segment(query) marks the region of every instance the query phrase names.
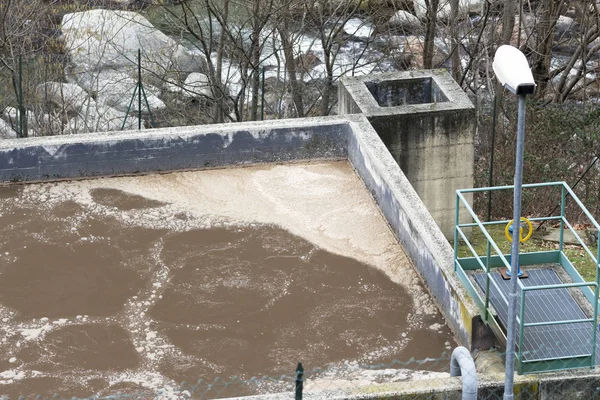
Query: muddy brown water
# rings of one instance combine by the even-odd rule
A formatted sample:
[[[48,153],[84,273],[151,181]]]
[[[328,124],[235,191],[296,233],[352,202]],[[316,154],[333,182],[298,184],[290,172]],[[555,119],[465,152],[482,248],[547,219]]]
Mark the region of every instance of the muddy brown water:
[[[41,207],[20,199],[20,190],[0,188],[0,252],[0,303],[6,311],[0,332],[0,394],[15,398],[21,395],[84,397],[122,392],[147,397],[153,395],[140,381],[158,376],[176,383],[250,376],[292,374],[298,361],[311,368],[324,368],[330,363],[356,360],[373,364],[414,358],[439,357],[453,338],[439,315],[425,316],[418,327],[410,327],[410,319],[417,305],[403,287],[392,282],[383,272],[350,258],[329,253],[277,226],[257,224],[189,230],[184,232],[140,227],[99,211],[114,208],[124,211],[161,208],[167,204],[113,189],[95,189],[90,194],[95,206],[68,200]],[[213,397],[246,393],[247,389],[235,388],[231,393],[220,392]],[[444,326],[437,331],[426,328],[435,322]],[[184,218],[179,212],[168,218]]]

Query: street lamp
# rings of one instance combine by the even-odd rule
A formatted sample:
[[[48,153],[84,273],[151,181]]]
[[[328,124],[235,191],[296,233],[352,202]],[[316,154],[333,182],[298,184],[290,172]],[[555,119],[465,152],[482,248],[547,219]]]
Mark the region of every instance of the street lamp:
[[[524,143],[525,107],[526,95],[535,93],[535,83],[527,59],[521,51],[514,47],[504,44],[497,49],[493,63],[493,69],[496,77],[503,87],[517,95],[518,99],[518,115],[516,153],[516,161],[514,181],[514,195],[513,224],[520,223],[521,214],[522,175]],[[515,397],[513,391],[514,375],[514,366],[516,335],[516,317],[517,311],[518,285],[519,253],[520,230],[517,225],[517,229],[513,229],[512,235],[511,258],[511,269],[510,282],[506,358],[506,373],[504,395],[504,400],[511,400]]]

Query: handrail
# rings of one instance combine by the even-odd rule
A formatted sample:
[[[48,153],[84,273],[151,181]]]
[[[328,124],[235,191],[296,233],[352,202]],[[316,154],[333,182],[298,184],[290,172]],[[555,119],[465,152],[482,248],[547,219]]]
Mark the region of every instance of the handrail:
[[[592,261],[597,261],[594,257],[594,256],[587,246],[583,241],[579,235],[568,221],[566,218],[562,217],[562,220],[567,226],[571,232],[576,238],[584,249],[588,254],[591,257]]]
[[[527,218],[531,221],[557,220],[561,220],[562,216],[554,216],[552,217],[537,217]],[[482,222],[483,227],[484,226],[489,225],[501,225],[506,224],[511,221],[509,220],[500,220],[496,221]],[[475,223],[465,223],[461,224],[458,224],[459,227],[472,227],[479,226]]]
[[[458,189],[462,193],[470,193],[490,191],[510,190],[514,190],[514,185],[505,185],[507,186],[484,187],[478,188]],[[554,182],[539,183],[529,184],[522,184],[523,189],[528,188],[544,187],[553,186],[560,186],[565,185],[566,187],[566,182],[562,181],[558,181]]]
[[[586,319],[564,320],[553,321],[535,322],[527,323],[523,323],[523,328],[541,326],[559,325],[568,324],[583,323],[590,322],[594,322],[594,318],[586,318]]]
[[[487,231],[488,230],[482,228],[482,232],[487,239],[490,243],[498,255],[499,255],[506,267],[510,268],[510,266],[506,259],[496,244]],[[481,222],[473,211],[462,195],[458,189],[457,191],[457,196],[462,200],[465,207],[473,219],[481,226]]]
[[[524,362],[523,357],[523,345],[524,329],[532,327],[585,323],[589,323],[593,329],[591,354],[593,367],[596,351],[597,325],[599,321],[598,314],[600,307],[600,245],[596,256],[566,217],[566,210],[567,196],[571,196],[575,203],[589,220],[595,229],[600,230],[600,225],[593,217],[569,186],[564,181],[555,182],[524,184],[523,189],[546,187],[553,187],[560,188],[560,214],[543,217],[528,218],[532,221],[556,221],[560,223],[559,244],[559,253],[562,261],[566,256],[564,252],[564,236],[565,228],[571,231],[577,242],[585,251],[596,266],[596,277],[595,282],[562,283],[558,284],[535,286],[524,286],[520,279],[518,283],[521,290],[521,311],[516,317],[520,327],[519,348],[518,352],[520,362]],[[463,240],[476,262],[476,268],[485,271],[485,297],[486,305],[482,311],[489,314],[489,303],[491,288],[496,289],[499,295],[498,299],[508,305],[508,301],[496,280],[491,278],[492,269],[490,265],[491,256],[500,261],[500,264],[510,269],[509,256],[504,254],[488,232],[487,227],[507,224],[509,220],[501,220],[482,222],[476,214],[464,195],[468,193],[475,193],[508,190],[515,190],[513,185],[505,186],[462,189],[456,191],[455,266],[465,273],[460,260],[466,257],[458,257],[458,243],[459,239]],[[526,294],[531,291],[577,288],[588,287],[594,291],[594,314],[592,318],[585,317],[580,319],[534,322],[524,323],[525,316]],[[486,254],[479,254],[463,230],[465,228],[479,228],[486,241]],[[464,208],[473,222],[460,223],[459,208]],[[575,269],[573,277],[574,281],[584,281]],[[483,300],[480,295],[478,299]]]

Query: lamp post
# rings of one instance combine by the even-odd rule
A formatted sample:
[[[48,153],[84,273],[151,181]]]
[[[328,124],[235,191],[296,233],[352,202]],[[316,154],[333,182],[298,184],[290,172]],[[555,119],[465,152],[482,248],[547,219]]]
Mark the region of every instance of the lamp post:
[[[535,93],[535,83],[527,60],[523,53],[515,47],[504,45],[497,49],[493,63],[493,69],[496,76],[502,86],[518,96],[518,113],[515,172],[514,181],[514,195],[513,224],[519,224],[521,215],[522,174],[523,164],[524,142],[525,110],[526,95]],[[508,317],[505,377],[504,400],[513,400],[516,332],[517,324],[516,320],[518,292],[518,273],[511,273],[519,270],[519,250],[520,230],[517,225],[517,229],[513,229],[512,236],[509,303]]]

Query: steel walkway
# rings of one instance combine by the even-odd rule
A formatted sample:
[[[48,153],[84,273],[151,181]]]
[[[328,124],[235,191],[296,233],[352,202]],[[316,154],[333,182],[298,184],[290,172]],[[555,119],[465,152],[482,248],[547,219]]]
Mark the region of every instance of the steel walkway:
[[[549,216],[529,218],[529,232],[533,232],[531,222],[536,223],[548,222],[558,229],[559,242],[556,247],[548,247],[528,252],[523,249],[519,252],[519,263],[529,274],[529,278],[519,280],[517,292],[517,322],[516,355],[517,369],[520,374],[525,373],[582,368],[593,368],[600,364],[600,347],[597,340],[600,334],[597,329],[600,292],[600,247],[585,242],[573,227],[579,224],[585,224],[599,232],[600,226],[569,186],[564,181],[523,185],[524,192],[535,191],[527,194],[531,201],[535,201],[536,195],[560,199],[560,212]],[[513,186],[495,187],[457,190],[454,243],[454,265],[456,273],[481,313],[482,319],[490,328],[501,342],[506,342],[510,281],[503,280],[499,272],[503,268],[510,269],[510,249],[506,252],[508,240],[497,233],[502,230],[506,232],[513,222],[509,220],[498,220],[482,221],[471,206],[474,196],[514,190]],[[595,268],[595,273],[589,281],[585,280],[570,259],[563,239],[568,231],[575,238],[582,252]],[[575,222],[567,219],[567,202],[572,215],[578,216]]]
[[[522,344],[523,362],[589,356],[592,348],[593,338],[592,322],[577,322],[571,323],[547,325],[543,326],[525,326]],[[570,291],[579,289],[558,288],[535,291],[530,292],[527,297],[527,306],[524,311],[524,320],[526,324],[532,323],[563,322],[589,318],[579,305]],[[529,278],[520,280],[525,287],[554,285],[563,284],[554,269],[548,268],[528,269]],[[490,285],[490,302],[502,324],[507,327],[508,307],[495,285]],[[491,275],[505,299],[508,298],[510,281],[504,280],[498,272]],[[474,278],[485,296],[485,273],[477,273]],[[596,342],[596,365],[599,361],[600,345]],[[519,335],[520,330],[518,326],[517,331],[517,343],[521,343]],[[519,309],[521,300],[520,295],[517,301]],[[581,293],[582,301],[587,301]]]

